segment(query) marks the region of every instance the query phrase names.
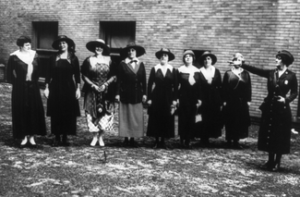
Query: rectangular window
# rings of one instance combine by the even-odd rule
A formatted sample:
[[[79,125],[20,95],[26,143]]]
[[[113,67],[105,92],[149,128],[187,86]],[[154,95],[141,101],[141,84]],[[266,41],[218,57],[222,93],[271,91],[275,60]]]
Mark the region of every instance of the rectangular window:
[[[39,81],[43,84],[46,74],[47,66],[49,66],[49,58],[57,52],[52,47],[52,45],[53,41],[57,38],[58,34],[58,22],[49,21],[45,22],[39,22],[41,21],[37,22],[32,22],[32,29],[33,27],[32,36],[32,48],[36,50],[38,55],[39,55],[40,61],[41,66],[40,77]]]
[[[102,22],[101,20],[100,25],[100,30],[99,37],[104,40],[106,44],[110,46],[111,50],[111,58],[117,63],[121,62],[120,55],[120,49],[126,47],[129,42],[134,42],[135,40],[136,24],[136,22],[132,21],[124,21],[126,22],[120,21],[106,21]]]
[[[58,35],[58,22],[33,22],[33,39],[32,41],[33,47],[37,49],[38,50],[53,50],[52,47],[52,43],[56,38]]]

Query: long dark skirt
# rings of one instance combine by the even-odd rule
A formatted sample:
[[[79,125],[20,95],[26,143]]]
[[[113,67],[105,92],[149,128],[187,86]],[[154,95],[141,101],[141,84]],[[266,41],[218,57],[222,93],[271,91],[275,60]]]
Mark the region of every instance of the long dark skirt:
[[[161,105],[159,106],[150,106],[148,110],[149,117],[148,124],[147,136],[154,137],[159,137],[170,138],[174,137],[174,115],[171,115],[171,110],[169,106],[167,105]]]
[[[51,119],[51,133],[55,135],[76,135],[76,127],[77,117],[75,116],[71,116],[62,118],[57,116],[52,116]]]
[[[45,116],[44,110],[38,85],[36,82],[24,82],[21,87],[13,87],[12,94],[12,119],[13,133],[13,137],[17,139],[23,138],[27,135],[39,135],[43,136],[46,135],[46,131]]]
[[[251,123],[250,119],[249,108],[247,104],[247,102],[240,102],[237,100],[234,102],[228,102],[226,106],[223,109],[225,113],[224,112],[226,135],[226,140],[237,140],[242,139],[248,137],[248,127],[249,127]]]
[[[179,128],[179,134],[182,139],[189,140],[193,137],[195,128],[196,110],[197,112],[196,104],[194,105],[184,105],[186,106],[181,105],[179,108],[178,120]]]

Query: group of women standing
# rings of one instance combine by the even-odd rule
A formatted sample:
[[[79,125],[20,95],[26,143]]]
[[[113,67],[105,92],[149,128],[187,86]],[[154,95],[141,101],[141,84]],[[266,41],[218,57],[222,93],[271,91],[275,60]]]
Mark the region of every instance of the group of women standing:
[[[174,115],[178,114],[179,123],[178,130],[181,146],[189,149],[192,138],[201,138],[202,145],[209,146],[209,138],[220,138],[222,128],[225,124],[227,145],[240,149],[239,140],[248,136],[248,128],[250,124],[249,108],[251,100],[251,78],[247,71],[268,78],[268,95],[261,106],[262,118],[258,141],[258,149],[269,152],[269,159],[264,167],[274,170],[279,168],[282,154],[289,153],[290,147],[291,113],[289,103],[297,97],[297,80],[295,74],[287,69],[294,59],[291,53],[287,51],[280,51],[276,56],[276,69],[265,70],[250,66],[245,64],[243,56],[237,52],[230,63],[232,68],[225,72],[223,80],[220,71],[214,65],[217,61],[217,56],[208,51],[204,52],[198,59],[202,67],[198,68],[194,65],[196,58],[192,50],[186,50],[182,57],[183,65],[176,69],[169,63],[176,58],[168,48],[162,48],[154,54],[160,62],[151,68],[147,89],[145,64],[137,58],[145,54],[145,48],[134,43],[130,43],[121,51],[121,55],[125,57],[118,66],[114,65],[109,55],[109,48],[103,40],[99,39],[87,43],[86,48],[94,54],[85,59],[80,69],[79,62],[75,54],[75,42],[66,36],[59,36],[51,46],[59,52],[50,59],[50,65],[47,72],[44,94],[47,99],[47,116],[51,117],[51,133],[55,135],[54,146],[69,146],[67,135],[76,135],[76,118],[81,115],[78,100],[81,96],[80,83],[80,74],[84,83],[82,91],[84,95],[84,108],[88,130],[94,135],[90,145],[95,146],[98,142],[100,146],[104,146],[103,135],[106,129],[101,123],[106,115],[112,113],[115,101],[119,102],[119,135],[124,138],[124,146],[137,147],[136,138],[144,137],[143,103],[148,103],[149,120],[146,135],[155,138],[154,148],[167,148],[165,139],[174,137]],[[10,55],[8,64],[7,81],[13,84],[12,99],[13,137],[22,139],[21,147],[27,145],[36,146],[34,135],[46,135],[44,112],[38,85],[38,80],[40,67],[38,57],[35,51],[31,50],[31,39],[22,35],[16,42],[20,49]],[[109,98],[108,93],[113,83],[117,83],[113,101]],[[286,97],[289,91],[291,96]]]

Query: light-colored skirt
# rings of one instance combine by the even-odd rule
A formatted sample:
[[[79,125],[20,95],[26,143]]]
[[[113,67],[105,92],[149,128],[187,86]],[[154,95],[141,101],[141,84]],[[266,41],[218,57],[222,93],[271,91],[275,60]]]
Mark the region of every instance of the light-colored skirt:
[[[125,104],[121,102],[120,101],[119,110],[119,136],[124,137],[131,137],[136,138],[143,137],[144,135],[143,129],[144,125],[143,118],[143,107],[142,103],[134,104]]]

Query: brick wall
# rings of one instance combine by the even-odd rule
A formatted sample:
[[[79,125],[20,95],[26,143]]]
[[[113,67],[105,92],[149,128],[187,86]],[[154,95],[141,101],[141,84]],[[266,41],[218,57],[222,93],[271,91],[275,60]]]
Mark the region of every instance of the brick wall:
[[[0,36],[0,63],[6,62],[10,53],[16,49],[15,40],[22,34],[32,35],[32,21],[59,21],[59,34],[64,34],[74,39],[77,45],[77,55],[81,61],[91,53],[84,47],[88,41],[93,40],[99,36],[99,21],[136,21],[136,42],[146,48],[147,54],[141,58],[146,64],[148,74],[151,67],[157,63],[154,53],[162,47],[168,47],[175,53],[176,59],[171,63],[176,67],[181,66],[182,50],[188,48],[202,50],[210,50],[218,56],[216,67],[220,69],[222,74],[229,68],[227,62],[235,52],[241,52],[251,64],[268,68],[274,68],[274,57],[278,50],[287,49],[295,56],[295,62],[291,68],[300,80],[300,68],[298,67],[300,54],[300,0],[195,0],[102,0],[87,0],[83,1],[77,0],[0,0],[0,23],[1,27]],[[253,86],[253,99],[251,109],[251,116],[260,117],[258,106],[266,95],[266,80],[251,74]],[[296,116],[298,99],[291,104],[293,116]]]

